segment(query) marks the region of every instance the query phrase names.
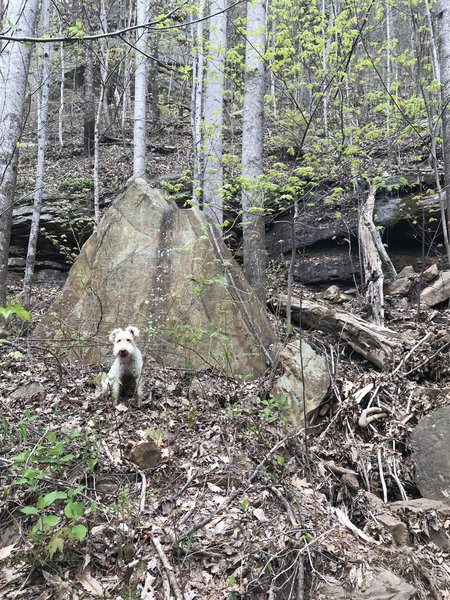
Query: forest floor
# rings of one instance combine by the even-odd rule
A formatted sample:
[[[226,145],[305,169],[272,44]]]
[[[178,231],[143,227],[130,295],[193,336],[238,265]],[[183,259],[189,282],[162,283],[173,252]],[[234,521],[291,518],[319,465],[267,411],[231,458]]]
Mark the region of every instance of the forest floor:
[[[384,567],[415,587],[419,598],[450,599],[450,553],[429,541],[429,528],[448,528],[448,520],[436,524],[437,514],[422,515],[415,520],[403,515],[407,531],[403,544],[374,517],[384,492],[379,473],[382,469],[388,502],[418,497],[410,453],[409,433],[421,418],[443,401],[434,391],[449,385],[448,351],[435,354],[432,344],[423,344],[389,372],[379,372],[331,334],[293,329],[288,337],[301,336],[330,360],[333,382],[329,397],[312,419],[307,431],[290,431],[283,405],[269,397],[276,371],[270,369],[262,379],[241,383],[206,372],[198,373],[159,367],[147,356],[144,368],[144,404],[138,408],[96,398],[94,368],[70,365],[28,336],[18,322],[9,331],[0,369],[0,483],[0,597],[46,600],[52,598],[177,599],[324,599],[355,596],[330,596],[329,585],[356,587],[366,576]],[[449,329],[449,309],[421,311],[401,299],[390,299],[387,308],[387,326],[408,335],[414,345],[429,333],[436,336]],[[389,415],[363,428],[357,424],[362,409],[357,392],[371,383],[376,391],[372,400]],[[32,312],[34,325],[58,292],[58,288],[45,285],[35,287]],[[152,466],[139,467],[135,448],[142,448]],[[273,324],[286,340],[282,318],[272,314]],[[356,296],[345,308],[355,314],[362,310]],[[11,297],[20,290],[18,280],[9,287]]]

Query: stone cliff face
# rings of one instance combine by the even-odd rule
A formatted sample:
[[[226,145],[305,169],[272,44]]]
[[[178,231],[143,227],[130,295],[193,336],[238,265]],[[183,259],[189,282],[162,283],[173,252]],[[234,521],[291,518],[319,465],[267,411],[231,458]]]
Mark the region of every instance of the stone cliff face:
[[[271,361],[269,348],[275,338],[263,307],[256,298],[222,240],[220,233],[198,209],[181,210],[142,179],[135,179],[105,213],[97,230],[85,244],[69,275],[60,297],[37,328],[35,336],[50,337],[63,348],[70,349],[70,357],[98,363],[111,351],[104,343],[112,329],[130,324],[138,326],[144,334],[145,348],[161,365],[213,369],[229,374],[253,377],[262,373]]]

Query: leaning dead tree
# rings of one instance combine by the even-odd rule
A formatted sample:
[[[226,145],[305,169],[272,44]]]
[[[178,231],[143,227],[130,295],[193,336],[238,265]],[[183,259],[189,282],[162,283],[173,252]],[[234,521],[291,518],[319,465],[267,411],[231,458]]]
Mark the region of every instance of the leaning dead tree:
[[[384,325],[384,294],[383,290],[385,274],[383,267],[383,262],[387,271],[390,279],[395,278],[396,272],[390,261],[382,242],[379,233],[374,224],[373,219],[373,215],[376,189],[371,187],[367,198],[361,205],[359,213],[358,234],[362,276],[365,294],[366,305],[369,311],[369,316],[370,320],[379,325]]]
[[[345,341],[359,354],[381,369],[385,369],[392,366],[403,352],[412,344],[400,333],[374,323],[370,323],[353,314],[340,309],[336,309],[320,302],[293,296],[290,300],[292,321],[306,327],[336,334]],[[285,312],[288,305],[288,295],[280,295],[273,304]]]

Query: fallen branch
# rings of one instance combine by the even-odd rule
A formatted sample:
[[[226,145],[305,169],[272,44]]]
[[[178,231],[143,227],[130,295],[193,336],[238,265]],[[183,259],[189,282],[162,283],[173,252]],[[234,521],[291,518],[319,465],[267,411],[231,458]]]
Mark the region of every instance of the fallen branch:
[[[152,537],[152,542],[160,559],[162,563],[170,583],[173,592],[176,600],[183,600],[183,595],[174,574],[172,565],[170,563],[161,545],[159,538],[155,537]]]
[[[294,296],[291,300],[292,319],[299,324],[314,329],[337,334],[343,339],[358,353],[381,369],[389,367],[395,362],[396,355],[412,345],[409,340],[402,334],[377,324],[368,322],[361,318],[340,308],[331,307],[324,303]],[[280,295],[277,300],[272,303],[285,312],[288,300],[286,295]]]

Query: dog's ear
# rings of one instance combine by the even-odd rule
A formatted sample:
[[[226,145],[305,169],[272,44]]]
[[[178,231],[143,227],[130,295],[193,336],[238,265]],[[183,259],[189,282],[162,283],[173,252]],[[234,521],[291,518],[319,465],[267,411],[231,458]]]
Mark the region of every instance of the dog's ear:
[[[110,334],[109,336],[109,340],[112,344],[115,340],[115,338],[117,334],[121,331],[123,331],[119,328],[115,328]]]
[[[140,330],[137,327],[133,326],[129,326],[125,329],[135,338],[138,338],[140,334]]]

